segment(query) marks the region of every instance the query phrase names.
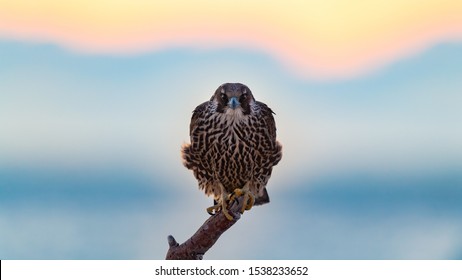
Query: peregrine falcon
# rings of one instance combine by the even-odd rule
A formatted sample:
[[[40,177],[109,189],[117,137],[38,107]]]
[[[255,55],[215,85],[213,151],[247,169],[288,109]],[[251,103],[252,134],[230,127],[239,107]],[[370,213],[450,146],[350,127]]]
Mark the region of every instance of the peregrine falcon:
[[[277,165],[282,156],[282,146],[276,139],[276,128],[273,116],[274,112],[264,103],[256,101],[251,91],[246,85],[239,83],[226,83],[218,87],[210,100],[197,106],[193,113],[190,125],[190,138],[191,144],[183,144],[182,149],[183,164],[187,168],[192,170],[201,190],[205,191],[206,195],[214,197],[215,205],[206,209],[211,215],[220,211],[230,220],[234,219],[228,212],[227,206],[239,196],[244,196],[241,211],[250,210],[252,206],[268,203],[269,199],[266,186],[271,175],[273,166]]]

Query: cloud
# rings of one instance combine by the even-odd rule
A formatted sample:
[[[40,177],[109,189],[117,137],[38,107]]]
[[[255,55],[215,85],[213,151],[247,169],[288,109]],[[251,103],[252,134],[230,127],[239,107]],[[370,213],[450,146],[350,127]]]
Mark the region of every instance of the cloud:
[[[162,4],[146,1],[65,1],[46,0],[33,4],[22,1],[2,1],[0,12],[0,36],[7,39],[15,39],[53,42],[81,52],[124,54],[130,54],[179,47],[205,49],[234,47],[257,50],[271,54],[301,77],[332,78],[346,78],[363,74],[403,57],[419,52],[439,42],[462,40],[462,3],[458,0],[441,2],[437,0],[417,1],[327,1],[294,1],[290,3],[273,3],[253,1],[241,6],[232,1],[170,1]]]

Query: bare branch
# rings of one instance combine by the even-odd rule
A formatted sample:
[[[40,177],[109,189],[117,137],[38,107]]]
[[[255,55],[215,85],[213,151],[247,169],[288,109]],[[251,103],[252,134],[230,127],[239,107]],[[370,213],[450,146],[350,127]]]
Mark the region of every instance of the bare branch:
[[[237,200],[239,203],[233,203],[228,212],[235,218],[230,221],[224,216],[222,212],[219,212],[206,220],[202,226],[198,229],[194,235],[182,244],[180,246],[172,235],[168,236],[169,249],[166,256],[166,260],[201,260],[206,252],[213,246],[220,236],[240,219],[241,214],[239,211],[241,207],[242,197]]]

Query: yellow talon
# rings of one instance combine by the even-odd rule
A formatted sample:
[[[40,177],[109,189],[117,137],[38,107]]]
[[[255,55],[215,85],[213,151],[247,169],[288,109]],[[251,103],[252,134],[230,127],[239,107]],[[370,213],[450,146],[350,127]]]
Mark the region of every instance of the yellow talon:
[[[207,212],[211,215],[214,215],[221,211],[225,217],[229,220],[233,220],[233,216],[229,214],[229,212],[227,208],[227,204],[225,200],[223,203],[221,201],[216,204],[216,205],[206,208]]]
[[[222,189],[221,196],[217,199],[217,204],[206,209],[209,214],[213,215],[221,211],[226,218],[231,221],[235,218],[230,214],[228,209],[228,205],[235,201],[237,198],[243,196],[242,205],[239,213],[243,214],[245,210],[250,210],[253,206],[255,202],[255,197],[249,189],[249,185],[247,184],[242,188],[236,188],[232,193],[228,194],[224,189],[223,185],[219,184]]]
[[[249,192],[248,191],[244,193],[244,197],[240,213],[243,214],[245,210],[250,210],[252,207],[254,203],[255,199],[253,195]]]
[[[215,214],[220,210],[221,206],[220,204],[217,204],[213,206],[207,208],[206,210],[210,215],[214,215]]]
[[[212,215],[218,213],[216,212],[221,211],[225,217],[229,220],[233,220],[233,216],[229,213],[228,209],[228,200],[229,202],[231,200],[231,196],[227,194],[222,184],[220,184],[221,192],[221,197],[215,199],[217,200],[217,204],[206,209],[208,213]]]
[[[239,197],[245,194],[246,192],[245,190],[238,188],[237,187],[234,191],[235,196],[238,197]]]
[[[232,221],[234,219],[233,216],[231,216],[226,208],[223,208],[222,211],[223,215],[230,221]]]
[[[248,185],[246,185],[242,188],[238,188],[234,189],[233,193],[229,195],[229,201],[233,201],[237,198],[241,196],[244,196],[242,203],[242,206],[240,211],[242,215],[243,214],[245,210],[250,210],[254,204],[255,200],[255,198],[253,194],[249,191],[249,189]]]
[[[253,207],[255,200],[255,196],[254,198],[253,194],[249,193],[249,200],[245,208],[246,211],[247,209],[247,211],[251,209]]]

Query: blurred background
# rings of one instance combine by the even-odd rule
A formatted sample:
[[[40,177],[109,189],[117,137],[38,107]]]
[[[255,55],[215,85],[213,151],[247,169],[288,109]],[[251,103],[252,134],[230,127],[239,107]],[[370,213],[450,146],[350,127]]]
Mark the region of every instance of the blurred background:
[[[209,259],[462,259],[462,36],[462,1],[415,1],[286,1],[279,3],[264,1],[169,1],[163,4],[146,1],[20,1],[1,0],[0,5],[0,259],[163,259],[167,251],[167,237],[170,233],[181,243],[191,236],[208,216],[205,210],[213,202],[198,189],[192,173],[181,165],[180,146],[189,140],[189,121],[194,107],[209,99],[217,87],[224,82],[240,82],[249,86],[256,98],[275,110],[279,141],[284,145],[284,155],[267,186],[272,203],[247,211],[238,223],[223,235],[205,257]]]

